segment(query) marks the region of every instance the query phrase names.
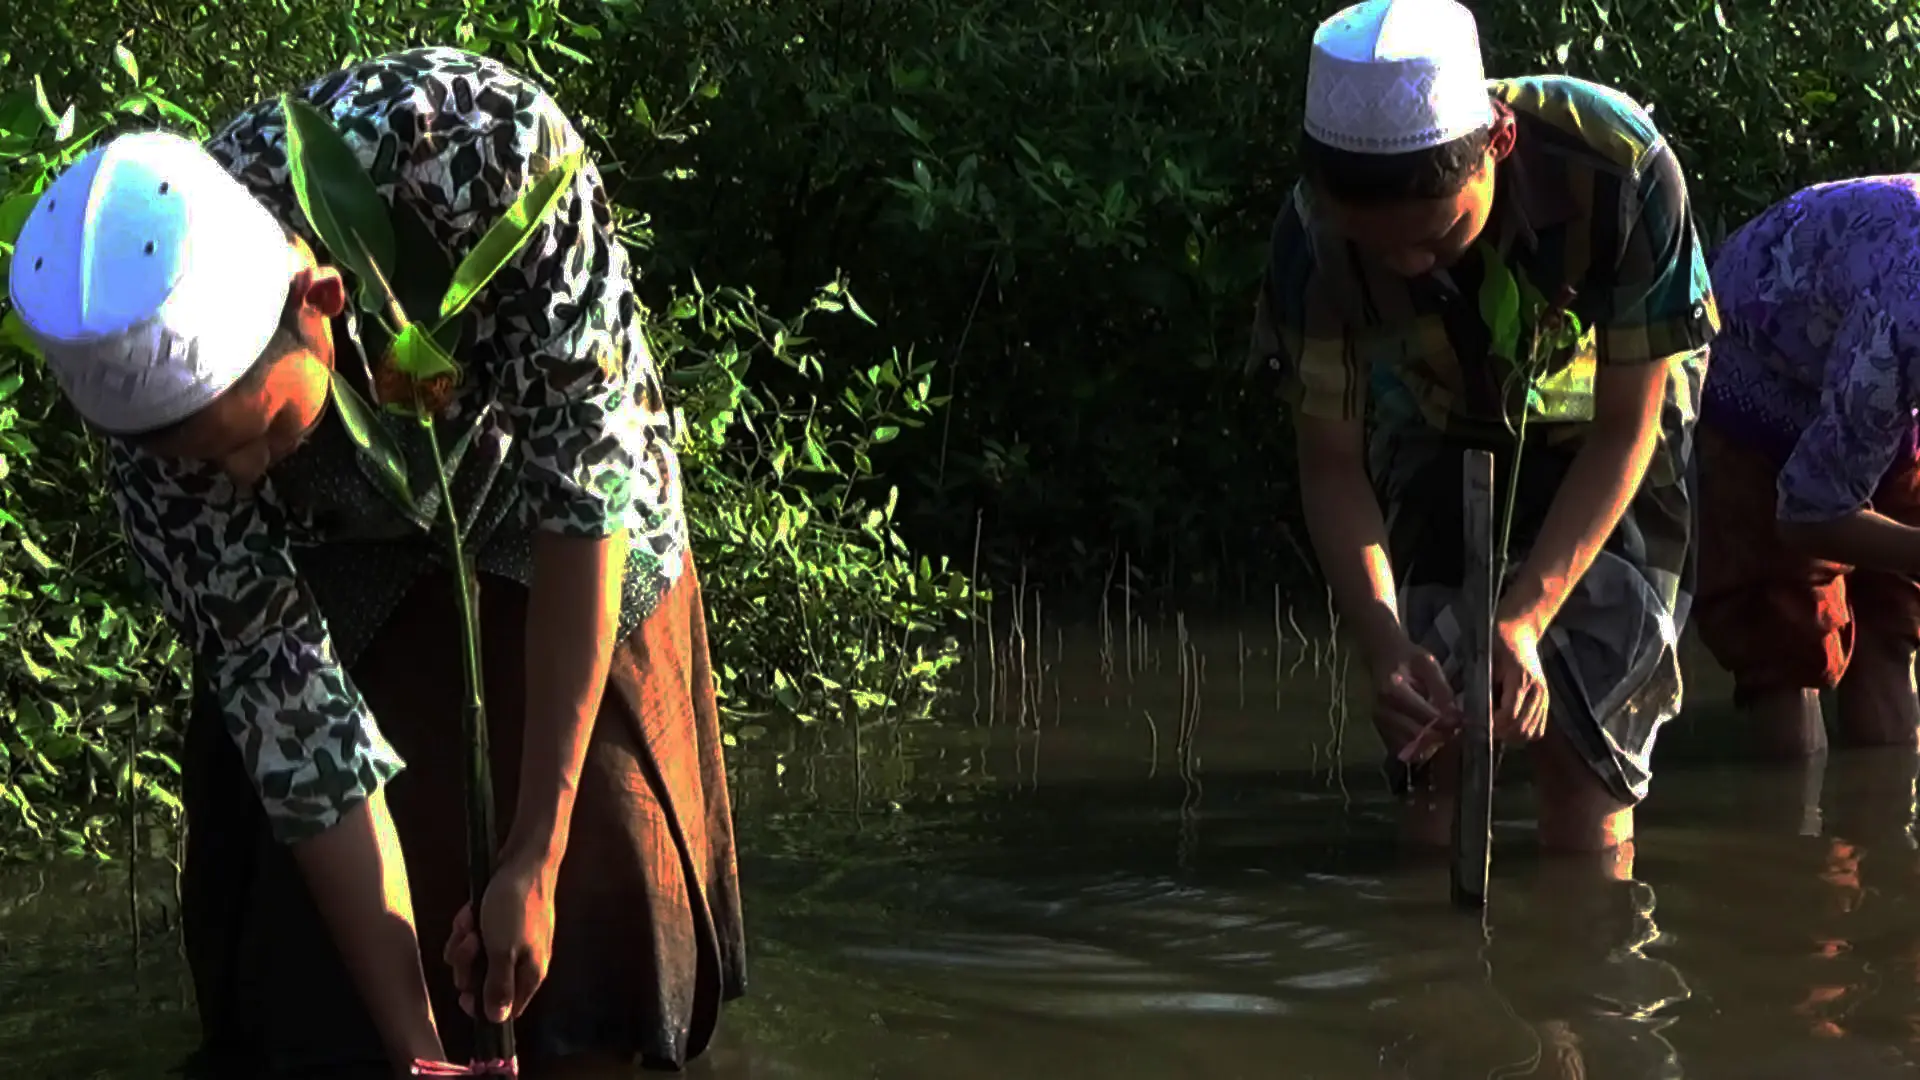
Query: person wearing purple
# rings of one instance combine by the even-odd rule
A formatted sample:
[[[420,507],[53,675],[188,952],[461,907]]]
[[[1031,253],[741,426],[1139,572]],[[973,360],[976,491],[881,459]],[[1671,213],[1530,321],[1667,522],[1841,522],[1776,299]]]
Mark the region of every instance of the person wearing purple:
[[[1797,192],[1740,228],[1712,258],[1711,276],[1724,321],[1704,387],[1699,434],[1701,560],[1695,616],[1703,644],[1734,677],[1735,697],[1767,749],[1787,758],[1814,758],[1828,745],[1819,692],[1838,688],[1838,740],[1851,745],[1913,745],[1920,723],[1913,668],[1920,634],[1920,480],[1920,174],[1826,182]]]

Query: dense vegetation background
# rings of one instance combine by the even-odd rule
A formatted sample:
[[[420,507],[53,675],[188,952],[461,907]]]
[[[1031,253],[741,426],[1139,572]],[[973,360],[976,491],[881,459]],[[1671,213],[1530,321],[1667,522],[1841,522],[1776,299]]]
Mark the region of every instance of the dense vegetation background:
[[[651,304],[652,338],[687,419],[689,480],[724,692],[743,738],[770,721],[922,712],[954,651],[948,628],[976,602],[972,584],[1026,577],[1056,611],[1118,587],[1233,603],[1310,580],[1283,416],[1240,382],[1245,320],[1269,225],[1287,186],[1310,26],[1337,6],[1262,0],[506,0],[423,6],[394,0],[83,0],[17,6],[0,36],[0,241],[49,174],[103,133],[156,123],[192,130],[346,62],[412,43],[452,43],[501,56],[549,84],[598,150]],[[110,850],[127,807],[166,819],[183,660],[126,558],[89,442],[29,357],[0,340],[0,843],[8,854]],[[1560,69],[1615,84],[1650,105],[1686,163],[1710,241],[1765,204],[1812,180],[1916,168],[1918,18],[1905,0],[1568,0],[1476,4],[1493,75]]]

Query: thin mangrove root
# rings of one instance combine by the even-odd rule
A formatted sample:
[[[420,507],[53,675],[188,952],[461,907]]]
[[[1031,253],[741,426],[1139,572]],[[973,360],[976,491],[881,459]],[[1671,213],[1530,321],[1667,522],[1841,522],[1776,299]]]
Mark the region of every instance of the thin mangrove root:
[[[1187,646],[1187,631],[1183,613],[1175,612],[1175,626],[1177,649],[1179,691],[1175,750],[1180,776],[1186,777],[1186,750],[1190,705],[1190,667]]]
[[[1274,618],[1275,640],[1274,665],[1274,687],[1275,711],[1282,709],[1282,694],[1285,676],[1282,671],[1282,665],[1285,649],[1285,636],[1282,626],[1282,594],[1280,586],[1276,584],[1274,588]]]
[[[1301,647],[1296,656],[1293,664],[1288,670],[1288,677],[1295,675],[1303,662],[1307,659],[1309,644],[1308,636],[1298,623],[1295,610],[1292,606],[1288,605],[1286,612],[1287,623],[1301,643]]]
[[[1039,784],[1041,743],[1042,739],[1037,717],[1036,718],[1030,769],[1031,773],[1030,790],[1037,791]]]
[[[1018,696],[1018,706],[1017,727],[1024,728],[1028,717],[1028,668],[1027,633],[1025,619],[1025,602],[1027,594],[1027,567],[1023,564],[1015,598],[1016,607],[1015,630],[1017,637],[1017,676],[1015,685]]]
[[[1346,784],[1344,769],[1345,737],[1348,727],[1351,696],[1347,690],[1352,660],[1351,650],[1343,653],[1337,693],[1339,714],[1335,752],[1335,773],[1339,780],[1339,787],[1343,801],[1343,807],[1351,808],[1351,793]]]
[[[1125,639],[1126,668],[1125,673],[1129,684],[1134,680],[1134,621],[1132,613],[1132,578],[1130,552],[1124,556],[1125,570],[1122,584],[1123,596],[1123,620]]]
[[[983,528],[984,510],[976,510],[976,528],[972,551],[970,574],[969,618],[972,625],[973,647],[977,652],[980,634],[978,605],[979,601],[977,586],[979,581],[979,562]]]
[[[126,774],[126,798],[129,857],[127,883],[127,896],[132,948],[132,967],[137,981],[142,969],[142,930],[139,906],[140,818],[140,793],[138,774],[140,749],[139,736],[143,710],[137,707],[130,711],[130,728],[128,738],[128,760]]]
[[[1159,737],[1156,723],[1150,710],[1142,710],[1149,730],[1150,742],[1148,780],[1154,779],[1157,771],[1159,748]]]
[[[1331,586],[1327,586],[1325,592],[1329,628],[1326,646],[1326,655],[1329,668],[1331,668],[1339,650],[1339,637],[1340,617]]]
[[[975,726],[979,726],[980,700],[980,670],[977,663],[981,634],[981,624],[979,608],[979,561],[983,527],[984,510],[976,510],[976,529],[973,546],[970,571],[969,620],[971,624],[972,644],[971,655],[977,661],[970,664],[973,701],[972,718]],[[990,600],[987,617],[991,618]]]
[[[1334,608],[1332,601],[1332,586],[1327,586],[1327,638],[1319,652],[1328,669],[1332,672],[1332,653],[1340,644],[1340,611]]]
[[[1056,672],[1054,686],[1054,718],[1056,728],[1060,721],[1062,703],[1061,680],[1058,670],[1064,666],[1064,629],[1056,628],[1057,641],[1056,654]]]
[[[1190,726],[1189,745],[1190,762],[1189,771],[1197,780],[1200,764],[1197,748],[1197,735],[1204,706],[1204,696],[1203,689],[1206,680],[1207,658],[1195,647],[1198,670],[1198,680],[1195,690]]]
[[[990,598],[987,603],[987,613],[985,621],[988,647],[988,666],[989,682],[987,723],[990,728],[997,722],[1000,698],[999,668],[1000,664],[999,653],[992,613],[992,602]]]
[[[1244,630],[1237,630],[1236,635],[1237,678],[1238,694],[1238,708],[1245,709],[1245,695],[1246,657],[1247,655]]]
[[[1045,701],[1045,678],[1048,668],[1044,653],[1044,630],[1042,596],[1037,592],[1034,601],[1034,624],[1036,645],[1035,650],[1034,699],[1035,727],[1039,727],[1041,720],[1040,713]]]
[[[1117,550],[1103,579],[1099,603],[1100,643],[1099,657],[1103,679],[1110,681],[1114,673],[1113,652],[1113,638],[1110,603],[1113,576],[1118,565]]]
[[[864,766],[863,738],[857,704],[852,697],[852,688],[849,682],[845,695],[844,707],[848,716],[854,719],[852,732],[855,769],[854,812],[858,823],[867,794]],[[870,655],[873,632],[873,626],[870,621],[863,630],[859,655],[863,657]]]

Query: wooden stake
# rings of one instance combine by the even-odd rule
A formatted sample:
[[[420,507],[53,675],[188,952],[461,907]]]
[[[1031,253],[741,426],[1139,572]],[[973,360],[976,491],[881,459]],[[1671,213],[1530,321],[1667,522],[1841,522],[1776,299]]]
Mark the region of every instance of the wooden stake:
[[[1453,834],[1452,897],[1456,906],[1477,911],[1485,908],[1490,871],[1494,754],[1491,714],[1491,649],[1495,590],[1494,511],[1493,491],[1494,459],[1490,452],[1476,450],[1465,453],[1463,484],[1463,547],[1465,570],[1460,614],[1466,639],[1462,642],[1466,692],[1459,785]]]

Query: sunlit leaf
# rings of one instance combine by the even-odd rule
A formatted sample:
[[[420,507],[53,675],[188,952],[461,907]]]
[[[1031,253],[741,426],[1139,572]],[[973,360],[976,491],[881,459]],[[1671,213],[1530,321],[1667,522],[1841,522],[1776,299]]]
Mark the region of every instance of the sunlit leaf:
[[[124,44],[117,43],[114,47],[115,62],[124,73],[137,85],[140,81],[140,70],[137,60]]]
[[[391,435],[380,423],[372,407],[335,371],[332,380],[332,400],[346,431],[358,450],[374,467],[380,479],[403,506],[411,508],[416,505],[401,454],[393,444]]]
[[[47,127],[55,127],[60,123],[61,117],[59,113],[55,112],[47,95],[44,84],[40,76],[36,74],[33,80],[35,103]]]
[[[287,150],[291,182],[301,209],[331,256],[353,275],[359,283],[361,307],[370,312],[385,306],[374,276],[390,279],[395,260],[395,242],[388,209],[353,150],[329,118],[303,99],[284,94],[280,101],[286,118]]]
[[[451,282],[440,306],[439,318],[442,324],[460,313],[499,271],[517,255],[557,205],[561,196],[570,186],[582,163],[580,151],[576,150],[564,156],[535,182],[531,184],[493,225],[454,270]]]
[[[424,380],[447,374],[459,374],[458,367],[435,339],[423,330],[419,324],[409,324],[394,340],[391,352],[392,361],[398,371],[416,380]]]

